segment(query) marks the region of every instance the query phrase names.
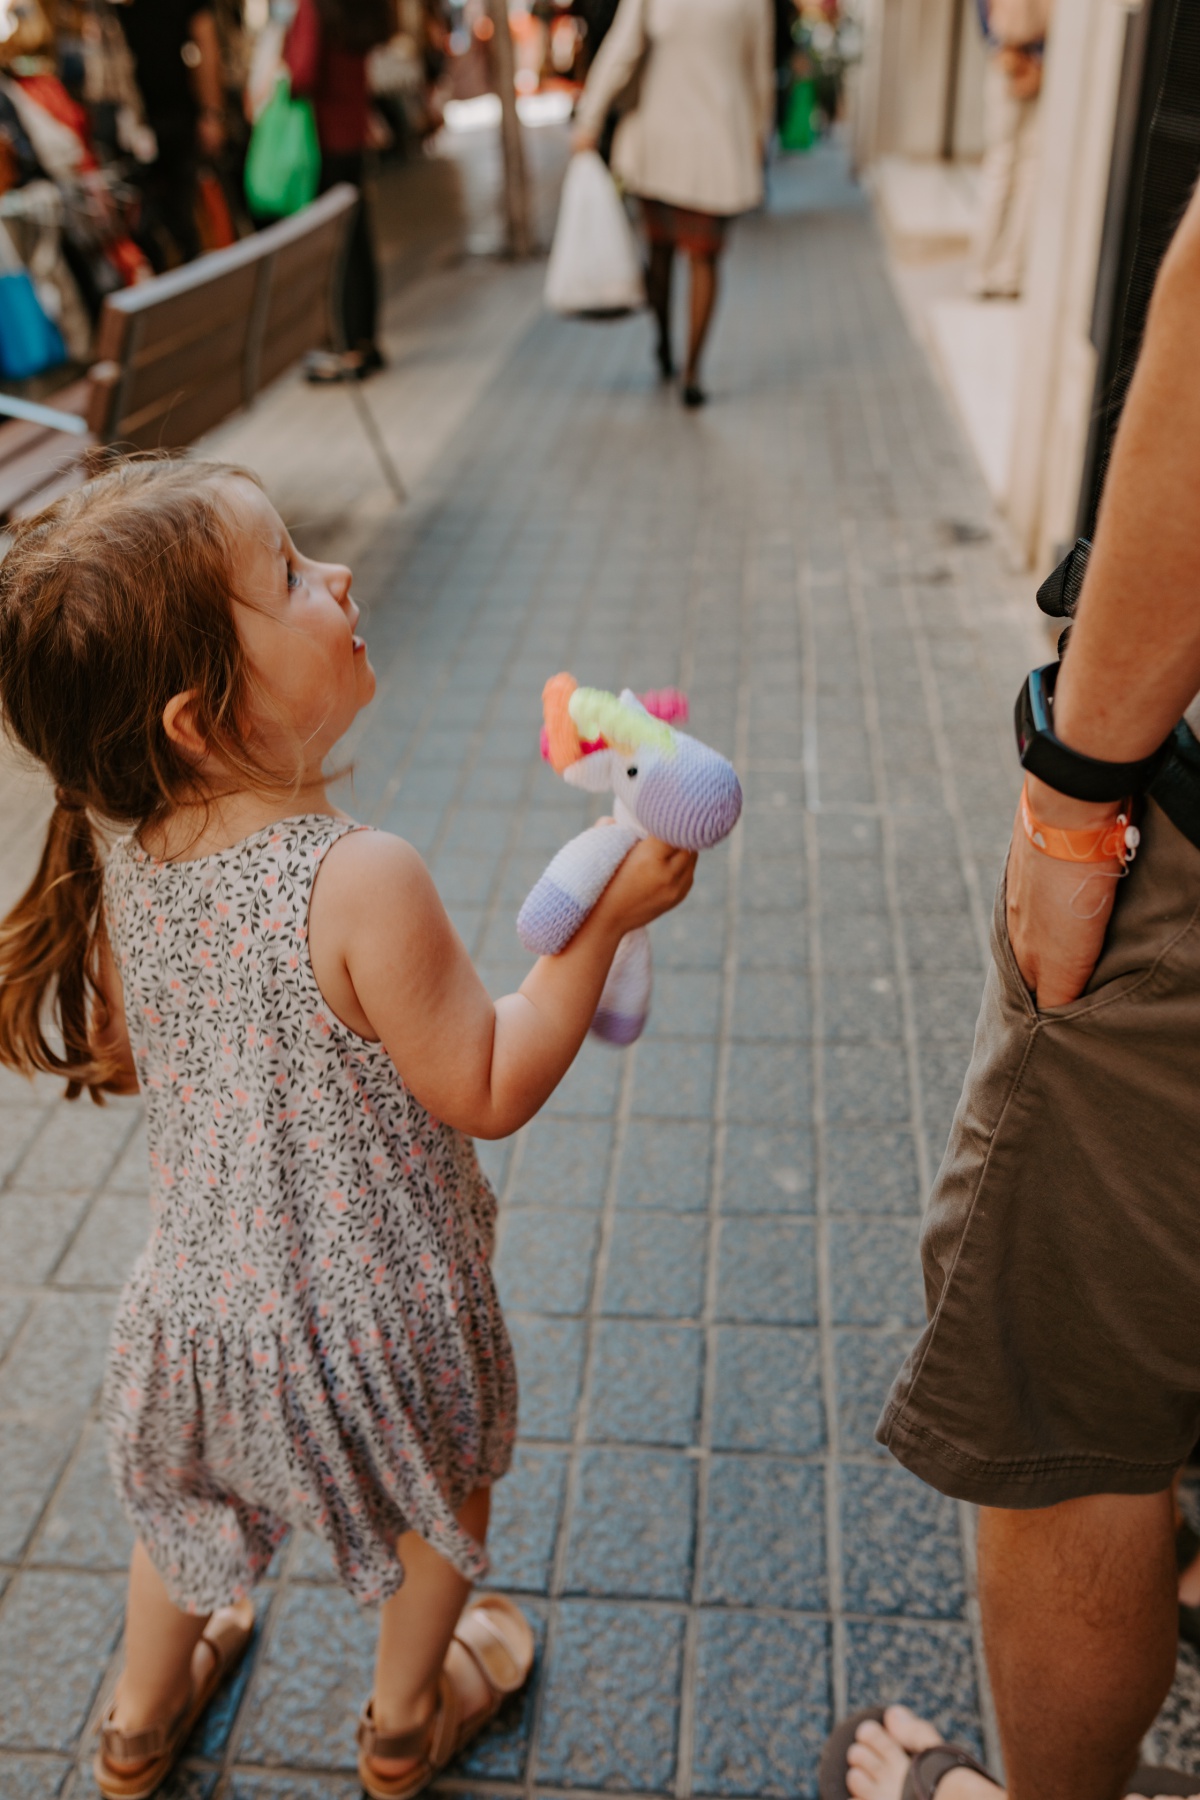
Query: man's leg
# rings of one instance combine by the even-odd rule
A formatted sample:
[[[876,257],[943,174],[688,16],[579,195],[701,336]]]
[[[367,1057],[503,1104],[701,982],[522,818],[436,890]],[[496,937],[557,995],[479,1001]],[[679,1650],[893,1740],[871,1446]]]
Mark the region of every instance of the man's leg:
[[[1138,1748],[1170,1686],[1175,1669],[1177,1626],[1172,1504],[1169,1490],[1152,1496],[1097,1495],[1027,1512],[982,1508],[978,1536],[978,1577],[987,1663],[997,1710],[1010,1800],[1115,1800],[1138,1759]]]

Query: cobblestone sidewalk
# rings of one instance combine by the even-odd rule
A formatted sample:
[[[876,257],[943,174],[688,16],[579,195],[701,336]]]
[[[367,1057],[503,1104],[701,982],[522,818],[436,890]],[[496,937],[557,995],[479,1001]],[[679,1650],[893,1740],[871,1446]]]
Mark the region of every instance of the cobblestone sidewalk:
[[[652,383],[645,321],[594,327],[537,318],[423,482],[424,502],[376,529],[356,568],[381,692],[356,742],[355,810],[416,842],[495,990],[521,977],[514,912],[549,854],[589,815],[536,758],[540,687],[561,666],[593,685],[686,686],[697,732],[734,756],[746,779],[746,819],[728,846],[706,856],[689,905],[655,929],[658,980],[649,1034],[632,1053],[589,1046],[540,1120],[485,1156],[503,1197],[499,1274],[520,1356],[523,1441],[494,1511],[495,1582],[524,1596],[543,1642],[536,1682],[444,1787],[509,1796],[623,1789],[646,1795],[809,1796],[818,1749],[836,1710],[901,1694],[982,1750],[968,1515],[892,1465],[871,1442],[880,1396],[923,1311],[914,1249],[921,1197],[940,1152],[967,1056],[983,965],[985,917],[1014,799],[1009,700],[1039,645],[1024,586],[1004,576],[981,485],[898,313],[862,201],[827,158],[776,179],[774,211],[737,229],[712,365],[713,407],[694,418]],[[86,1727],[118,1646],[127,1531],[110,1500],[93,1410],[112,1300],[145,1230],[137,1108],[74,1108],[5,1080],[0,1109],[0,1560],[0,1795],[88,1795]],[[350,1800],[353,1717],[368,1687],[373,1627],[330,1582],[321,1553],[293,1541],[263,1589],[256,1653],[202,1725],[172,1796],[200,1800]]]

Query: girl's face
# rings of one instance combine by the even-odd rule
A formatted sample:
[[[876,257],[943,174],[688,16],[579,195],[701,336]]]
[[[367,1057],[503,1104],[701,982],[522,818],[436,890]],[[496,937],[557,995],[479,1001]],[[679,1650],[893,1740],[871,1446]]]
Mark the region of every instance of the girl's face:
[[[351,595],[351,570],[343,565],[318,563],[298,554],[277,512],[263,493],[249,481],[231,479],[224,490],[237,534],[238,586],[246,604],[235,602],[236,625],[260,693],[255,702],[254,734],[273,765],[288,767],[300,743],[306,772],[316,768],[374,694],[376,681],[364,642],[355,632],[360,610]]]

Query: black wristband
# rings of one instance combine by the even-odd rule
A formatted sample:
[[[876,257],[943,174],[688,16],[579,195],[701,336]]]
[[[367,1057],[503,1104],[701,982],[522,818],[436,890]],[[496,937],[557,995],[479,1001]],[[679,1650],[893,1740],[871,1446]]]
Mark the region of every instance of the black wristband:
[[[1147,757],[1131,762],[1108,762],[1076,752],[1058,738],[1052,727],[1054,689],[1061,663],[1055,662],[1031,671],[1017,699],[1015,711],[1016,736],[1022,768],[1063,795],[1085,802],[1104,803],[1125,799],[1143,790],[1153,779],[1170,747],[1170,737]]]

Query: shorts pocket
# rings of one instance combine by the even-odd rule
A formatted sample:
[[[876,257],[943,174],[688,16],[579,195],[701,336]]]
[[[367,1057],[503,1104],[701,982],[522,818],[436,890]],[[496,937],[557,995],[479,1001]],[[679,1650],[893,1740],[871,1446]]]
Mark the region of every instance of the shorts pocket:
[[[992,942],[993,955],[1010,996],[1021,1005],[1031,1020],[1042,1023],[1070,1022],[1111,1004],[1142,983],[1154,970],[1141,962],[1130,967],[1129,957],[1120,955],[1121,923],[1121,894],[1117,898],[1099,959],[1084,992],[1072,1001],[1050,1008],[1037,1007],[1021,972],[1009,935],[1006,903],[1007,861],[999,885],[993,921]]]

